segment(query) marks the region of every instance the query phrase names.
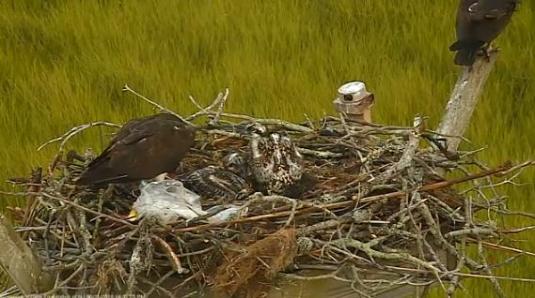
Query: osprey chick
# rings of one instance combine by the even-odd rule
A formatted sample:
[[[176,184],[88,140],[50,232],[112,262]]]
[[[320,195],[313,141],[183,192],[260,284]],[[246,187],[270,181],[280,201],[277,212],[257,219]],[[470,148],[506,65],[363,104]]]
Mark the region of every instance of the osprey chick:
[[[254,178],[260,189],[270,194],[283,194],[296,183],[300,180],[303,174],[302,157],[288,136],[283,134],[275,133],[270,134],[268,138],[262,137],[254,132],[250,143],[251,159],[251,167]]]
[[[204,197],[221,198],[228,200],[233,200],[239,197],[240,194],[247,193],[249,190],[249,186],[243,178],[232,172],[215,166],[210,166],[193,171],[183,181],[185,187]]]

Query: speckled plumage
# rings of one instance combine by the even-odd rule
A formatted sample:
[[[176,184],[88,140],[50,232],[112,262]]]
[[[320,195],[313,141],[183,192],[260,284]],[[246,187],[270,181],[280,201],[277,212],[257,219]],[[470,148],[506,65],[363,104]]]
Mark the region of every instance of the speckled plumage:
[[[190,189],[204,198],[221,198],[231,200],[238,198],[239,195],[250,190],[248,183],[243,178],[232,172],[215,166],[209,166],[194,171],[184,178],[183,182],[186,188]]]
[[[224,168],[238,175],[243,178],[248,178],[251,174],[250,168],[248,162],[247,157],[245,154],[237,152],[232,152],[223,157],[223,164]]]
[[[252,173],[256,183],[260,190],[270,194],[281,194],[297,183],[301,178],[303,174],[302,157],[288,136],[278,133],[272,133],[267,137],[263,137],[258,134],[253,134],[250,144],[250,164]]]

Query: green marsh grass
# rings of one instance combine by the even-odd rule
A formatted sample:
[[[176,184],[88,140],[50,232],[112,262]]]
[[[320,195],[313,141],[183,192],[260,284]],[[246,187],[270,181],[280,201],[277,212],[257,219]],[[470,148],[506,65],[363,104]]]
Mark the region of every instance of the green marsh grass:
[[[332,112],[331,104],[336,88],[343,82],[355,79],[364,80],[377,97],[374,113],[375,122],[408,125],[416,113],[429,116],[431,125],[436,127],[459,70],[452,62],[452,54],[446,49],[454,39],[454,18],[457,1],[408,0],[261,0],[100,1],[49,1],[14,0],[0,2],[0,180],[28,174],[32,167],[47,164],[57,147],[36,152],[38,145],[78,124],[99,120],[121,123],[133,117],[152,113],[152,108],[120,90],[126,82],[136,90],[181,113],[190,113],[194,109],[187,99],[190,94],[206,104],[225,86],[231,89],[228,110],[263,116],[281,117],[292,120],[303,119],[305,113],[313,118]],[[487,84],[467,135],[475,145],[489,147],[481,156],[494,165],[506,160],[519,161],[535,157],[534,109],[535,105],[534,17],[535,1],[524,1],[511,24],[497,42],[502,50],[495,68]],[[527,185],[517,188],[505,187],[512,208],[535,212],[535,170],[526,170],[520,180]],[[495,270],[498,275],[535,278],[535,260],[523,256],[506,268]],[[79,149],[89,146],[100,151],[110,131],[96,129],[73,140],[72,146]],[[489,283],[476,280],[467,282],[461,297],[481,297],[493,294]],[[503,286],[510,297],[529,295],[535,288],[534,284],[504,282]],[[520,247],[535,252],[535,233],[522,236],[525,241],[514,244]],[[518,227],[534,224],[525,218],[509,218],[508,223]],[[497,254],[489,256],[495,261],[511,255]],[[2,197],[2,205],[13,203],[13,198]],[[2,184],[1,189],[10,189],[10,185]]]

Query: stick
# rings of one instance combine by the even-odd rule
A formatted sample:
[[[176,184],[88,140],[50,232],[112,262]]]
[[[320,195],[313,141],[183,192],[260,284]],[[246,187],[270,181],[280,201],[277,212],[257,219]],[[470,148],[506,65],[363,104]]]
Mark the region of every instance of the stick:
[[[65,199],[53,196],[47,193],[41,192],[19,192],[21,193],[15,192],[8,192],[0,191],[0,194],[20,196],[26,196],[30,195],[43,196],[50,199],[56,200],[93,214],[99,216],[104,217],[111,220],[116,222],[121,223],[130,227],[137,227],[137,225],[131,223],[125,220],[100,212],[95,211],[86,207],[80,205]]]
[[[125,85],[122,90],[124,91],[122,92],[129,92],[142,99],[152,105],[156,107],[162,111],[168,112],[168,113],[172,114],[181,120],[181,121],[186,123],[192,126],[196,126],[194,124],[185,119],[181,116],[175,112],[167,108],[148,98],[139,93],[132,89],[126,84]]]
[[[448,272],[448,274],[457,275],[463,277],[479,278],[486,279],[492,279],[494,278],[500,280],[514,281],[521,282],[535,283],[535,279],[529,278],[514,277],[500,276],[494,276],[479,274],[466,273],[458,272]],[[394,266],[386,265],[385,268],[404,271],[422,273],[428,273],[426,270],[410,268],[406,268]],[[439,273],[443,273],[445,272],[441,272]]]
[[[173,268],[178,274],[182,274],[190,272],[188,270],[182,267],[180,260],[177,256],[173,251],[170,245],[161,238],[155,235],[151,235],[151,238],[155,240],[161,247],[164,251],[168,258]]]
[[[530,257],[535,257],[535,253],[527,251],[522,250],[517,248],[501,245],[489,242],[483,241],[481,241],[482,244],[487,247],[497,250],[506,251],[523,255],[532,256]],[[477,243],[477,240],[469,238],[467,240],[473,243]]]
[[[72,128],[61,136],[50,140],[40,145],[37,149],[38,152],[48,145],[57,142],[61,141],[59,151],[62,152],[67,142],[74,136],[82,131],[92,127],[101,126],[105,126],[119,128],[122,126],[113,123],[102,121],[95,121],[97,122],[92,122],[85,124],[80,125]]]

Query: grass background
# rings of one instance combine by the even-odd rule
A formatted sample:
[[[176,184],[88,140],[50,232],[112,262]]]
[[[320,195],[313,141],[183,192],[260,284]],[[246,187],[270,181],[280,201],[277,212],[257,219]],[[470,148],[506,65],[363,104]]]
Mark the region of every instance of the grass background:
[[[454,18],[458,1],[414,0],[259,0],[101,1],[5,0],[0,2],[0,180],[28,174],[33,166],[46,165],[54,152],[54,147],[37,152],[38,145],[75,125],[96,120],[105,120],[121,123],[133,117],[152,113],[152,108],[120,90],[126,82],[136,90],[181,113],[190,113],[194,108],[186,98],[190,93],[203,103],[209,103],[222,88],[229,87],[231,91],[228,110],[294,120],[303,119],[305,113],[314,118],[332,112],[331,103],[338,85],[349,80],[363,80],[376,95],[375,122],[408,125],[415,114],[428,115],[433,126],[437,124],[459,70],[452,62],[452,54],[446,49],[454,39]],[[535,116],[535,71],[534,50],[535,34],[535,1],[524,1],[507,30],[497,41],[502,51],[475,114],[468,136],[478,146],[490,146],[481,156],[494,165],[508,159],[518,161],[535,157]],[[516,189],[505,188],[513,208],[535,212],[535,170],[524,172],[522,180],[526,185]],[[535,277],[535,260],[524,257],[507,268],[496,270],[499,275]],[[95,130],[75,139],[71,145],[80,148],[91,146],[100,151],[107,138]],[[493,294],[489,283],[479,281],[468,282],[460,297],[481,297]],[[510,297],[528,295],[535,290],[534,284],[503,282],[504,288]],[[535,234],[531,233],[515,245],[535,252]],[[516,226],[526,226],[534,223],[522,218],[513,218],[508,222]],[[2,197],[1,205],[13,203],[13,198]],[[508,256],[497,254],[491,256],[495,261]],[[9,185],[1,183],[0,188],[9,189]]]

